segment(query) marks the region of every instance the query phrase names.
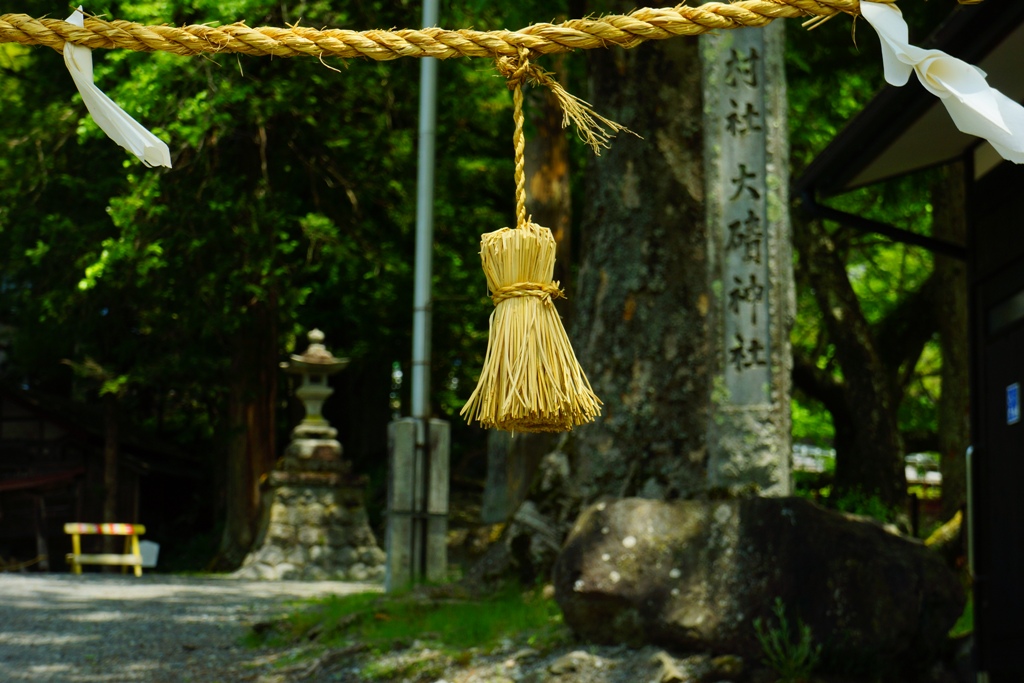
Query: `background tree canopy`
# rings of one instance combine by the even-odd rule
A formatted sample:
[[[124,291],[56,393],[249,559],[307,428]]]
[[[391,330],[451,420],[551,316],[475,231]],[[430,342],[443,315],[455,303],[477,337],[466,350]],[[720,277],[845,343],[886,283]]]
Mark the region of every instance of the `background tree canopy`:
[[[218,539],[225,566],[238,561],[250,541],[258,506],[254,482],[275,462],[296,416],[276,365],[286,352],[305,347],[304,331],[319,326],[335,355],[351,357],[352,365],[332,381],[338,391],[326,407],[356,471],[371,473],[373,492],[382,492],[387,421],[398,411],[404,390],[397,370],[409,367],[418,77],[416,60],[350,63],[224,55],[184,58],[163,53],[96,52],[96,81],[117,103],[170,144],[173,170],[146,169],[105,137],[86,112],[59,54],[47,49],[0,44],[0,253],[0,319],[14,329],[9,362],[0,370],[7,381],[88,401],[99,395],[110,396],[119,419],[207,457],[211,493],[198,519],[219,524]],[[465,427],[456,414],[472,389],[485,347],[489,303],[477,258],[479,234],[512,223],[511,98],[488,60],[451,60],[440,63],[433,328],[434,410],[453,424],[455,475],[479,469],[485,444],[479,429]],[[854,48],[847,21],[839,18],[810,33],[790,26],[789,71],[794,172],[798,172],[883,82],[873,32],[860,31]],[[420,2],[369,0],[348,3],[241,0],[129,0],[85,8],[94,14],[146,23],[246,22],[250,25],[312,25],[359,29],[419,24]],[[869,325],[879,330],[930,282],[933,263],[922,251],[820,225],[837,242],[837,257]],[[794,340],[802,363],[813,370],[795,400],[796,438],[829,445],[834,438],[824,387],[842,387],[844,374],[834,335],[824,321],[812,283],[805,278]],[[931,335],[894,362],[899,381],[898,424],[903,432],[934,432],[938,344]],[[846,198],[844,208],[929,232],[928,186],[903,180]],[[489,29],[550,20],[557,10],[580,16],[594,9],[579,1],[563,8],[532,2],[505,8],[478,0],[450,1],[442,10],[442,24]],[[922,35],[949,8],[935,2],[905,8]],[[16,10],[36,17],[53,13],[53,5],[25,0]],[[582,71],[583,56],[571,55],[560,68],[572,78]],[[574,178],[588,155],[573,142]],[[101,368],[88,380],[76,378],[73,367]]]

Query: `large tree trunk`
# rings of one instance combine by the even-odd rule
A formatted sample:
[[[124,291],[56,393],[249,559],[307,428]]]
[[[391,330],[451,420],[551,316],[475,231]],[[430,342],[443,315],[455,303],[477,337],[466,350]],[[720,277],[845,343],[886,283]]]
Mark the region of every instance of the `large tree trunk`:
[[[527,212],[531,215],[534,223],[548,228],[552,231],[557,247],[554,278],[564,288],[570,288],[572,242],[571,237],[572,209],[571,200],[569,142],[561,123],[562,113],[556,98],[546,89],[531,89],[527,110],[533,128],[527,138],[525,156],[527,178],[526,187]],[[564,55],[552,58],[552,67],[558,76],[564,77],[566,69]],[[564,317],[568,308],[561,299],[555,302]]]
[[[223,486],[224,528],[215,567],[227,569],[237,567],[243,560],[253,542],[260,513],[260,481],[273,467],[276,458],[275,441],[275,407],[278,380],[276,307],[272,303],[260,302],[250,308],[251,324],[240,331],[233,346],[232,370],[229,379],[230,393],[228,399],[228,442],[226,447]]]
[[[798,219],[794,224],[794,237],[801,255],[801,265],[811,285],[843,374],[844,397],[847,409],[835,418],[835,445],[837,453],[835,486],[839,495],[856,492],[869,496],[877,496],[889,508],[902,508],[906,498],[906,481],[903,460],[904,450],[897,413],[901,392],[877,345],[873,331],[864,317],[832,238],[820,225]]]
[[[685,497],[706,488],[706,434],[710,390],[706,231],[702,139],[701,69],[697,39],[685,38],[646,45],[636,50],[599,50],[590,52],[591,101],[597,111],[645,137],[643,141],[621,134],[599,158],[591,159],[586,180],[580,274],[571,297],[575,301],[574,344],[582,365],[605,407],[597,423],[578,430],[574,479],[584,502],[601,495],[640,495],[656,498]],[[617,1],[593,10],[627,12],[633,5]]]
[[[969,357],[967,284],[966,263],[938,254],[935,259],[935,267],[940,286],[940,296],[934,297],[942,356],[941,381],[941,395],[938,406],[938,438],[942,478],[942,517],[949,520],[966,502],[966,477],[965,452],[970,440]],[[933,190],[933,234],[938,238],[961,244],[967,243],[966,192],[963,164],[955,164],[945,170]]]

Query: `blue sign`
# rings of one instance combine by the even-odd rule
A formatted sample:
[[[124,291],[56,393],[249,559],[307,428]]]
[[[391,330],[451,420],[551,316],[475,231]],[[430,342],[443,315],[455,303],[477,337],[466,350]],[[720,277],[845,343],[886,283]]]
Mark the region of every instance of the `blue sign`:
[[[1021,418],[1020,409],[1020,388],[1019,383],[1014,383],[1006,387],[1006,406],[1007,424],[1011,425],[1019,423]]]

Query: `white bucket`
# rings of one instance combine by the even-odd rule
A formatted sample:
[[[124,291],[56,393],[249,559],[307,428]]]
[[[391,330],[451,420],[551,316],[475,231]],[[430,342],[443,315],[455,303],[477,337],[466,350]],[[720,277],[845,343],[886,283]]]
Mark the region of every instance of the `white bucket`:
[[[143,568],[154,568],[157,564],[160,546],[156,542],[145,540],[140,540],[139,545]]]

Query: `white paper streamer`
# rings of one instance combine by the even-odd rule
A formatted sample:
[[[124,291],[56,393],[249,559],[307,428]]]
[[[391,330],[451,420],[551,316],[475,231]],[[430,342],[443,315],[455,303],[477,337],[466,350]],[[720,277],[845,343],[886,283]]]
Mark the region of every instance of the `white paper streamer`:
[[[1018,164],[1024,163],[1024,107],[988,85],[985,73],[980,69],[939,50],[926,50],[909,44],[908,28],[900,10],[894,5],[863,1],[860,7],[862,16],[876,31],[880,37],[885,78],[892,86],[903,86],[908,82],[911,71],[915,71],[922,85],[933,94],[940,98],[958,129],[965,133],[986,139],[1003,158]]]
[[[115,142],[139,158],[148,167],[159,166],[172,167],[168,146],[129,115],[96,86],[93,81],[92,50],[66,41],[63,51],[65,62],[88,110],[99,127]],[[80,7],[66,21],[80,27],[84,27],[84,13]]]

